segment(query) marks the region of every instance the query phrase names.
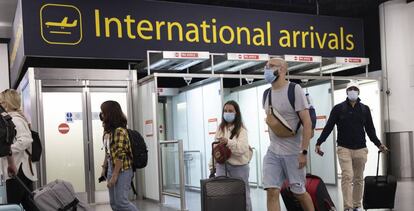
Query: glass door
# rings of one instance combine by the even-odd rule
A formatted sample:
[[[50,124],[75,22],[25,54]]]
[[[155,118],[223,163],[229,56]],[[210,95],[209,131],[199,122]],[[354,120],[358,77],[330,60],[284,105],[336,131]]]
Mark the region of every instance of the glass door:
[[[93,167],[95,174],[93,178],[94,187],[92,190],[95,197],[95,203],[102,203],[109,202],[109,197],[106,185],[106,182],[99,183],[98,178],[100,177],[102,168],[100,167],[103,163],[105,153],[102,140],[103,134],[103,130],[102,123],[99,118],[100,108],[101,104],[106,101],[109,100],[117,101],[120,105],[125,115],[128,117],[127,102],[127,94],[125,90],[117,90],[115,89],[111,91],[107,91],[91,90],[90,95],[91,121],[92,128],[91,130],[93,150]]]
[[[119,103],[124,113],[128,117],[127,88],[57,88],[51,89],[45,88],[42,94],[43,114],[43,125],[45,137],[45,142],[44,149],[46,161],[45,166],[46,183],[52,182],[56,179],[62,179],[72,183],[76,191],[82,200],[94,203],[109,203],[109,197],[106,182],[98,183],[98,179],[101,174],[101,167],[104,157],[104,151],[102,139],[103,133],[102,123],[99,118],[100,109],[100,105],[107,100],[113,100]]]
[[[60,91],[53,92],[46,92],[42,93],[43,109],[44,146],[46,175],[46,183],[59,179],[65,180],[71,182],[76,192],[85,200],[87,196],[87,189],[86,184],[88,174],[85,170],[85,143],[87,143],[85,133],[87,133],[85,119],[86,115],[85,110],[85,95],[80,91]]]

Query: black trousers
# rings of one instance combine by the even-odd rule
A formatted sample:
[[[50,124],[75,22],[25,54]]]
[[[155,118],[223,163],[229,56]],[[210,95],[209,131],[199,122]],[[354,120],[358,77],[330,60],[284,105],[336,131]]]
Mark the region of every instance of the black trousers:
[[[33,200],[30,195],[19,182],[15,179],[8,179],[6,182],[7,200],[8,204],[21,204],[26,211],[39,211],[34,204]],[[22,167],[20,166],[17,176],[21,179],[27,188],[31,191],[33,191],[33,182],[25,176],[22,170]]]

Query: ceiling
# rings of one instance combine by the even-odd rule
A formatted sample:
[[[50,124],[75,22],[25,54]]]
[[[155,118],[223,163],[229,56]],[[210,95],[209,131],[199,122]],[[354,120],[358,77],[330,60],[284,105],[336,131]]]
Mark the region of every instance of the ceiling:
[[[10,38],[11,34],[12,27],[12,23],[14,18],[14,15],[16,8],[18,0],[0,0],[0,38]]]

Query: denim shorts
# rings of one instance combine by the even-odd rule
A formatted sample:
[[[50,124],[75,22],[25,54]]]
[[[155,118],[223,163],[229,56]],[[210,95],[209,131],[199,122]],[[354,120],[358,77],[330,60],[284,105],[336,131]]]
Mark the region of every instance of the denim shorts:
[[[268,150],[264,158],[263,163],[263,184],[265,189],[272,188],[281,189],[284,182],[287,179],[289,183],[290,189],[293,193],[298,194],[302,194],[306,192],[305,184],[306,180],[306,172],[305,168],[299,169],[298,155],[278,155]]]

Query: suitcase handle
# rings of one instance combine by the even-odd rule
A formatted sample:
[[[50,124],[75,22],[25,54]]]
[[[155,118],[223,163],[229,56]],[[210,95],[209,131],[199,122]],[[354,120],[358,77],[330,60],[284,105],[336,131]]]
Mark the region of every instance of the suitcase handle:
[[[212,175],[215,175],[216,171],[215,162],[213,151],[214,153],[214,146],[215,144],[219,144],[221,142],[217,141],[213,141],[215,142],[212,142],[212,149],[211,147],[212,153],[212,163],[213,169],[212,167],[212,172],[209,177],[209,178],[216,177]],[[225,177],[228,177],[227,172],[227,162],[224,163],[225,167]]]
[[[33,193],[17,175],[13,175],[12,179],[15,179],[20,185],[21,186],[22,186],[25,191],[29,194],[32,199],[34,198],[34,194]]]
[[[376,181],[378,181],[379,173],[379,168],[380,156],[381,152],[379,149],[378,154],[377,164],[376,177]],[[389,150],[387,151],[386,151],[389,155],[390,158],[391,151]],[[387,167],[387,171],[385,171],[387,176],[388,174],[388,165]]]

